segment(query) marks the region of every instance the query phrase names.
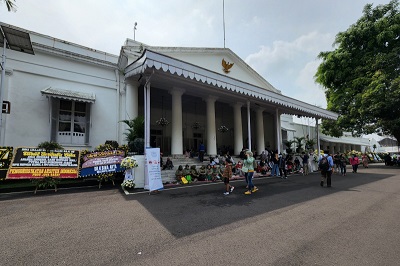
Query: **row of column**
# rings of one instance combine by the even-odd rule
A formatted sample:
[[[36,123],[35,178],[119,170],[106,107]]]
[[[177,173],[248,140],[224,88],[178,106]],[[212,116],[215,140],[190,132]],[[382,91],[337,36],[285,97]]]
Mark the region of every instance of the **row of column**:
[[[337,152],[342,153],[353,150],[361,150],[361,147],[359,146],[355,147],[357,146],[355,145],[350,144],[336,143],[327,142],[322,145],[321,145],[322,150],[330,150],[328,151],[332,154],[336,154]]]
[[[172,95],[172,115],[171,150],[171,155],[179,155],[183,154],[182,112],[182,96],[185,92],[185,90],[180,88],[174,88],[168,92]],[[206,145],[208,155],[217,155],[217,141],[216,128],[215,103],[219,98],[214,96],[210,96],[205,99],[206,105],[206,118],[207,124],[206,128],[207,140]],[[132,119],[138,116],[138,94],[139,82],[130,82],[126,84],[125,94],[126,92],[126,115],[127,119]],[[238,102],[232,105],[234,118],[234,153],[239,154],[243,147],[242,117],[241,108],[243,107],[243,103]],[[256,110],[256,149],[258,153],[261,153],[265,148],[263,108],[259,107]],[[279,143],[281,138],[280,117],[278,110],[276,110],[275,121],[275,125],[277,129],[276,136],[277,146],[280,153],[280,147]],[[250,105],[248,101],[248,121],[251,121],[249,116]],[[249,143],[251,143],[251,133],[249,133]]]

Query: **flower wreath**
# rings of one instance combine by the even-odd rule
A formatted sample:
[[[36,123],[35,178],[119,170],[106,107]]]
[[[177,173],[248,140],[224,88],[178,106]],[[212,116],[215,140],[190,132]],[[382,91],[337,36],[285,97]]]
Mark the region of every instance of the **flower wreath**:
[[[121,162],[121,167],[128,169],[130,169],[135,168],[139,166],[136,159],[134,158],[136,157],[131,156],[129,157],[124,158]]]
[[[135,157],[132,156],[124,158],[121,162],[121,167],[126,169],[125,172],[125,177],[123,183],[120,185],[127,188],[134,188],[135,186],[135,182],[134,184],[135,178],[132,174],[133,171],[132,170],[133,168],[137,168],[139,166],[137,161]]]

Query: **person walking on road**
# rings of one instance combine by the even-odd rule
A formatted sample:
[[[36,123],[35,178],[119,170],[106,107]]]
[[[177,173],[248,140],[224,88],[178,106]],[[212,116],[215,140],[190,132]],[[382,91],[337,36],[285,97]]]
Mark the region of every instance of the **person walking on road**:
[[[362,160],[363,166],[364,168],[368,168],[368,159],[369,161],[368,156],[366,153],[362,155]]]
[[[354,153],[350,159],[350,163],[352,166],[352,170],[353,168],[352,172],[354,173],[357,173],[359,163],[359,159],[356,154],[355,155]]]
[[[308,175],[309,173],[309,158],[308,154],[307,154],[304,152],[303,151],[301,156],[300,154],[301,160],[302,158],[303,170],[303,175]]]
[[[273,153],[271,161],[273,162],[273,165],[271,171],[271,176],[279,176],[279,174],[278,155],[277,151]]]
[[[286,156],[282,156],[282,154],[279,154],[278,161],[279,169],[281,178],[283,178],[287,179],[286,161]]]
[[[327,187],[331,187],[331,178],[334,165],[334,163],[331,155],[329,155],[329,151],[327,149],[322,156],[319,161],[319,168],[321,172],[321,179],[320,186],[323,187],[326,180],[327,186]]]
[[[255,158],[253,157],[253,153],[250,151],[246,151],[246,155],[245,153],[246,158],[243,162],[243,167],[247,168],[247,172],[245,176],[246,178],[248,190],[244,193],[247,195],[249,195],[257,191],[258,189],[258,188],[254,186],[253,182],[254,168],[254,163],[253,165]]]
[[[341,172],[342,176],[346,176],[346,164],[347,166],[346,158],[344,154],[341,154],[340,158],[340,162]]]

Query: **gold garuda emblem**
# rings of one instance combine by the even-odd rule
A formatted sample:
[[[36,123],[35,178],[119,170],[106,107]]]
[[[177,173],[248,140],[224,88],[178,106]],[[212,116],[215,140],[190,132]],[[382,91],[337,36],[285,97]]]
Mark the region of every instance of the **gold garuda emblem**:
[[[230,71],[230,70],[234,64],[235,63],[231,63],[227,62],[223,59],[222,60],[223,71],[226,73],[229,73]]]

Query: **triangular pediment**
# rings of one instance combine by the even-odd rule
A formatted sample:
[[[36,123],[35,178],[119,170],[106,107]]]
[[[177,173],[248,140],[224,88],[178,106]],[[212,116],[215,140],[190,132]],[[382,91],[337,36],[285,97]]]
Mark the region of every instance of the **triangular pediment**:
[[[280,91],[275,88],[267,81],[240,58],[228,48],[207,48],[185,47],[166,47],[148,46],[138,42],[128,39],[121,50],[121,55],[125,56],[126,66],[137,60],[145,49],[149,49],[153,51],[188,63],[231,78],[271,91],[280,93]]]

